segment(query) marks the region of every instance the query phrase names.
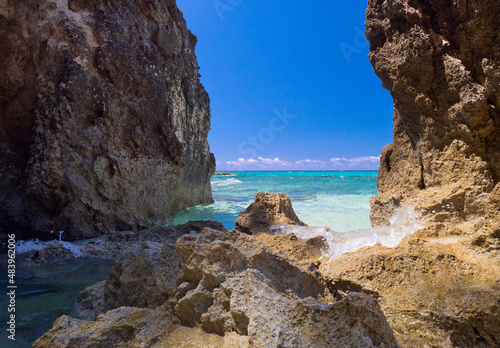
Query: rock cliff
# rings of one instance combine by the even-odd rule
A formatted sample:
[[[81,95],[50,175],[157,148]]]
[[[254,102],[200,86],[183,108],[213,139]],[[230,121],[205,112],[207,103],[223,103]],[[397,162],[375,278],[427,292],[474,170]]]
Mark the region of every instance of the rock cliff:
[[[198,39],[187,29],[185,21],[174,0],[138,1],[64,0],[46,1],[42,0],[10,1],[0,0],[0,225],[30,228],[35,231],[64,230],[66,239],[87,237],[113,230],[137,229],[163,222],[188,206],[212,202],[209,179],[215,168],[214,156],[209,152],[207,137],[210,126],[209,98],[200,82],[194,48]]]
[[[500,171],[500,35],[500,8],[496,0],[465,1],[433,0],[429,1],[407,0],[368,0],[366,35],[370,42],[370,59],[375,71],[394,98],[394,142],[382,150],[378,182],[379,195],[371,200],[373,225],[384,225],[398,206],[407,205],[415,207],[425,220],[432,222],[452,222],[465,232],[474,232],[485,226],[484,218],[491,210],[499,212],[500,206],[490,198],[491,191],[499,189]]]

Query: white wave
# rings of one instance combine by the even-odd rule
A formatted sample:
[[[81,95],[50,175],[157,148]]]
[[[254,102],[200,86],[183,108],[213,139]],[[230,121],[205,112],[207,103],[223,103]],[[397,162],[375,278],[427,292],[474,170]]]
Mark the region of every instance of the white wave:
[[[75,257],[79,257],[84,256],[80,249],[78,245],[69,242],[53,240],[54,241],[41,241],[37,239],[33,240],[25,240],[16,241],[16,253],[21,254],[37,250],[41,250],[48,247],[52,245],[61,244],[65,248],[71,251]]]
[[[211,181],[212,186],[221,187],[242,183],[243,182],[239,180],[234,178],[228,178],[230,179]]]
[[[378,243],[387,247],[395,247],[407,236],[424,227],[419,224],[413,211],[407,208],[400,208],[390,220],[390,225],[385,227],[358,230],[347,232],[336,232],[327,227],[319,227],[280,225],[271,227],[276,234],[293,233],[299,238],[304,240],[318,236],[324,237],[329,248],[329,251],[324,250],[322,255],[332,259],[337,258],[346,253],[355,251],[363,247],[376,245]]]

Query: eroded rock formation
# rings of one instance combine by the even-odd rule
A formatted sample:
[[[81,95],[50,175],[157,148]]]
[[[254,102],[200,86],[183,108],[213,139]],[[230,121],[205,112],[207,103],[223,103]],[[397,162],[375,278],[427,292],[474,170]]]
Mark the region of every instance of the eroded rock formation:
[[[128,230],[147,227],[163,222],[188,206],[212,202],[209,180],[216,163],[206,142],[210,125],[209,98],[199,80],[198,67],[194,51],[197,39],[189,30],[174,0],[142,1],[124,1],[78,0],[60,1],[31,0],[27,1],[0,1],[0,225],[26,227],[38,231],[52,230],[63,231],[66,239],[90,236],[114,230]]]
[[[291,225],[297,225],[306,226],[303,222],[299,220],[292,207],[292,204],[289,198],[285,195],[281,193],[269,193],[259,192],[256,196],[255,202],[252,203],[245,211],[240,213],[238,218],[235,223],[235,228],[239,231],[249,234],[271,233],[271,226],[286,224]]]
[[[384,225],[399,205],[412,205],[427,221],[438,222],[468,223],[458,227],[468,234],[484,227],[484,217],[490,209],[489,195],[500,181],[500,35],[500,8],[496,0],[462,1],[434,0],[429,1],[407,0],[369,0],[366,23],[366,34],[370,42],[370,59],[376,73],[394,98],[394,142],[383,149],[378,181],[379,195],[372,200],[372,221],[374,225]],[[500,207],[496,202],[497,213]]]

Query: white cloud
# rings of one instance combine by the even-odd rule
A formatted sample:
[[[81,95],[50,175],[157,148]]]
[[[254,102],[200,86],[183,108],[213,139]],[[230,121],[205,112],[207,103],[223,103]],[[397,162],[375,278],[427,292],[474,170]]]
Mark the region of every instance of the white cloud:
[[[377,156],[362,156],[364,157],[345,158],[345,157],[341,158],[335,157],[330,159],[331,164],[337,169],[340,170],[344,169],[349,170],[374,170],[378,169],[380,158]]]
[[[243,158],[239,158],[233,161],[226,161],[225,163],[217,162],[218,170],[304,170],[377,170],[379,165],[379,157],[373,156],[362,156],[364,157],[344,158],[335,157],[326,162],[315,159],[304,159],[291,162],[281,159],[277,157],[273,158],[269,158],[259,157],[255,159],[251,158],[247,159]]]
[[[295,163],[300,165],[301,164],[318,164],[322,165],[326,164],[322,161],[318,160],[304,159],[305,160],[300,160],[295,162]]]

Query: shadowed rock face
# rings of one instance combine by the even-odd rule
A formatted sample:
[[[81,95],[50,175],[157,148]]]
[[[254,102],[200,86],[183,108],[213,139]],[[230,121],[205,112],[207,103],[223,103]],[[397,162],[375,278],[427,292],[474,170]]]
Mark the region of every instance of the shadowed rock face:
[[[372,199],[372,221],[374,225],[385,225],[395,209],[402,204],[413,204],[420,213],[431,221],[438,222],[452,221],[456,223],[481,219],[488,209],[489,200],[488,196],[500,179],[500,35],[500,8],[496,0],[464,1],[434,0],[428,1],[389,0],[369,0],[367,9],[366,34],[370,42],[370,59],[375,71],[394,98],[394,142],[382,150],[378,184],[380,195]],[[482,227],[478,221],[474,229]]]
[[[29,227],[35,231],[64,230],[66,239],[91,236],[113,230],[137,229],[163,222],[188,206],[212,202],[209,179],[215,168],[214,156],[209,152],[207,137],[210,126],[209,98],[200,82],[194,49],[197,39],[190,33],[174,0],[140,1],[116,1],[86,0],[52,1],[31,0],[0,2],[0,226]]]

